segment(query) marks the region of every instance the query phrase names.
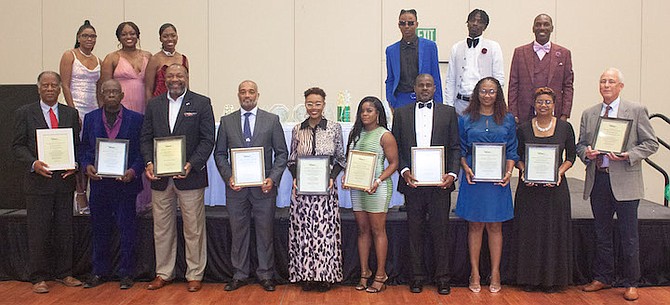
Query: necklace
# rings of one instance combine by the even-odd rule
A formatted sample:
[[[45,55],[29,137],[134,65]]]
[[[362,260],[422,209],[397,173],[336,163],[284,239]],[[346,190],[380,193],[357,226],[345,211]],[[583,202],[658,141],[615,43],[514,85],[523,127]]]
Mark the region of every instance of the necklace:
[[[537,118],[534,123],[536,128],[541,132],[546,132],[550,130],[552,128],[553,124],[553,118],[550,122],[548,126],[544,128],[540,127]]]
[[[80,53],[81,54],[86,57],[89,58],[93,56],[92,52],[91,54],[86,54],[80,49],[82,48],[78,48],[78,50]]]
[[[176,51],[176,49],[174,52],[170,52],[163,49],[162,48],[163,53],[167,56],[169,57],[173,57],[175,55]]]

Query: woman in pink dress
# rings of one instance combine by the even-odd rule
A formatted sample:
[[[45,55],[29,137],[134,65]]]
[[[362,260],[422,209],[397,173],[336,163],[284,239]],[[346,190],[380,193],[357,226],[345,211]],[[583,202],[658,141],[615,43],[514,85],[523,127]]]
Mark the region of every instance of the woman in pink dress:
[[[116,36],[121,45],[121,49],[110,53],[104,59],[101,70],[101,82],[114,78],[120,82],[122,89],[124,93],[124,97],[121,102],[126,108],[144,114],[146,106],[144,79],[147,65],[152,55],[148,52],[137,47],[140,36],[140,31],[137,25],[130,21],[120,23],[116,30]],[[144,188],[137,197],[137,212],[141,214],[151,210],[151,200],[150,183],[143,174]]]
[[[89,21],[85,20],[84,24],[79,27],[76,37],[76,42],[73,49],[65,50],[60,62],[60,73],[62,81],[62,91],[67,105],[78,110],[81,124],[85,115],[99,107],[96,94],[100,75],[100,59],[91,53],[96,43],[97,36],[95,28],[91,25]],[[86,191],[88,180],[83,171],[79,171],[76,175],[76,191],[75,202],[77,211],[81,214],[89,214],[88,201],[86,195]]]
[[[165,72],[168,66],[175,64],[180,64],[189,69],[189,64],[186,56],[176,51],[176,46],[178,39],[177,31],[175,26],[169,23],[164,23],[159,29],[159,38],[162,45],[161,50],[152,56],[147,66],[145,77],[145,95],[147,100],[156,96],[167,93],[167,88],[165,84]]]

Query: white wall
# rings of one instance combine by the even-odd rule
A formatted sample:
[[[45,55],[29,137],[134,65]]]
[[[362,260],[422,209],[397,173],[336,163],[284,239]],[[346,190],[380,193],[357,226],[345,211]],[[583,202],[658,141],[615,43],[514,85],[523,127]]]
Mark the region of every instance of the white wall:
[[[643,103],[653,113],[670,114],[670,104],[665,101],[665,71],[670,70],[670,61],[659,60],[670,47],[670,40],[664,30],[670,2],[661,0],[591,0],[546,0],[536,1],[452,0],[448,1],[352,0],[329,1],[289,0],[263,1],[220,1],[210,0],[188,1],[166,0],[128,1],[74,0],[61,1],[33,0],[12,1],[2,0],[0,26],[3,30],[0,46],[0,84],[31,84],[41,70],[57,70],[61,54],[75,43],[75,31],[88,18],[97,29],[98,39],[94,53],[102,58],[118,47],[114,32],[120,21],[133,20],[141,29],[141,47],[153,53],[159,51],[158,28],[164,22],[175,23],[179,33],[178,50],[188,56],[191,64],[190,84],[193,90],[211,96],[216,115],[222,114],[225,104],[237,105],[236,88],[241,80],[250,79],[257,81],[261,95],[259,105],[266,108],[278,103],[292,107],[303,102],[302,93],[307,87],[318,86],[326,89],[329,112],[334,108],[338,91],[350,90],[354,104],[366,95],[383,96],[385,73],[385,47],[398,40],[397,18],[400,8],[415,8],[418,12],[419,27],[437,27],[437,41],[441,60],[447,60],[452,44],[467,34],[465,22],[468,13],[475,8],[486,9],[492,20],[484,36],[498,41],[502,45],[507,71],[515,47],[532,41],[531,22],[538,13],[547,13],[553,17],[555,29],[551,40],[572,50],[575,75],[575,95],[571,123],[578,130],[580,113],[587,107],[600,101],[596,82],[601,71],[610,66],[619,67],[627,75],[623,98]],[[644,165],[648,200],[662,201],[662,177]],[[658,135],[670,140],[668,125],[654,122]],[[583,165],[578,162],[568,175],[583,178]],[[662,149],[653,159],[667,161],[670,154]],[[670,169],[670,161],[660,164]]]

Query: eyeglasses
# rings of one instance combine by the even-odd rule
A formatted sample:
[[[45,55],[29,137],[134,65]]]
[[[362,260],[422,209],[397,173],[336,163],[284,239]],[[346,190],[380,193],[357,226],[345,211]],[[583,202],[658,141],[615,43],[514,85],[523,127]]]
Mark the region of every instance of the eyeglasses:
[[[554,103],[554,101],[550,100],[541,100],[537,99],[539,100],[535,100],[535,104],[540,105],[544,104],[545,105],[550,105]]]
[[[496,94],[496,90],[494,89],[490,89],[488,90],[484,89],[480,89],[479,92],[479,94],[483,96],[490,95],[492,96]]]
[[[102,90],[102,94],[105,95],[117,95],[122,93],[122,91],[118,89],[104,89],[106,90]]]
[[[415,21],[399,21],[398,24],[400,26],[406,26],[406,25],[410,26],[414,26],[415,25]]]
[[[97,37],[97,35],[95,34],[82,34],[79,36],[83,39],[96,39]]]

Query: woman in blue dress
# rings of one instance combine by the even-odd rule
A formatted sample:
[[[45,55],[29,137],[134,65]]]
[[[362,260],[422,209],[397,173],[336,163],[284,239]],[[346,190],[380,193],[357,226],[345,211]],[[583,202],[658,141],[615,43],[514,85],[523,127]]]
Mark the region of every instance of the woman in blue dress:
[[[469,105],[459,119],[459,132],[461,143],[461,164],[467,182],[462,182],[460,186],[456,210],[458,216],[468,221],[468,241],[471,269],[471,275],[469,281],[469,289],[474,292],[481,291],[479,267],[479,260],[484,228],[487,232],[491,261],[490,285],[489,290],[494,294],[501,290],[500,264],[502,251],[502,222],[513,218],[513,208],[511,192],[509,183],[515,163],[518,159],[517,149],[516,126],[514,117],[508,113],[500,83],[494,77],[487,77],[480,80],[475,87]],[[505,161],[506,170],[502,180],[498,182],[475,182],[472,166],[472,151],[473,143],[505,143]]]

